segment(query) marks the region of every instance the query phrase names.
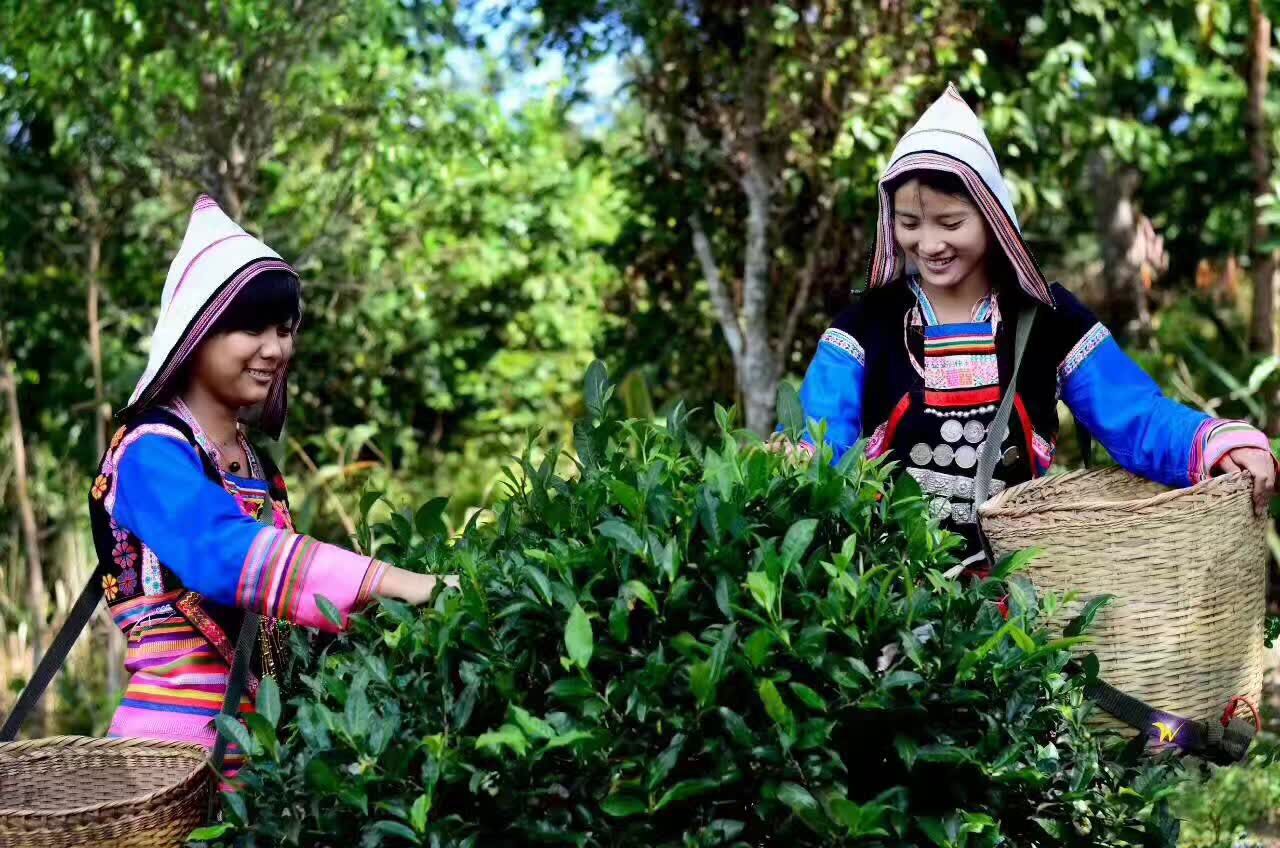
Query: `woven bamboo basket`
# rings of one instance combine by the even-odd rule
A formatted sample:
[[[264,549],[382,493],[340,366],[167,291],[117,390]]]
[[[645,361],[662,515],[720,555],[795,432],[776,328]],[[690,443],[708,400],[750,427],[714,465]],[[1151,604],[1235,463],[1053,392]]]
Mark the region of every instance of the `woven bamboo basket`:
[[[1063,627],[1089,599],[1106,593],[1116,597],[1095,621],[1090,633],[1095,641],[1077,650],[1098,654],[1101,679],[1156,708],[1197,720],[1219,718],[1233,696],[1243,696],[1258,705],[1263,683],[1267,556],[1266,519],[1257,517],[1252,509],[1251,478],[1241,473],[1217,477],[1185,489],[1171,490],[1113,467],[1045,477],[1009,488],[985,503],[978,512],[996,558],[1030,547],[1044,552],[1029,565],[1028,576],[1039,592],[1078,592],[1081,597],[1066,608],[1056,624]],[[1097,711],[1096,724],[1121,729],[1120,723]]]
[[[199,745],[139,739],[105,739],[65,736],[0,744],[0,848],[65,848],[108,845],[112,848],[176,848],[184,844],[188,835],[206,821],[213,772],[207,767],[208,751]]]

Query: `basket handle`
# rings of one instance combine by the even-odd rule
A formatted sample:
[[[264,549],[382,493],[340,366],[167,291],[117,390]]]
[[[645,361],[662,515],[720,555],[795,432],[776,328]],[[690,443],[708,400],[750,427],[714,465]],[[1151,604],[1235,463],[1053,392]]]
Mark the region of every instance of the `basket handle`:
[[[1031,305],[1021,310],[1015,318],[1016,328],[1013,367],[1009,382],[989,430],[990,434],[983,445],[978,460],[974,481],[974,500],[975,510],[988,500],[993,473],[1001,452],[1002,436],[1010,420],[1016,395],[1017,378],[1037,311],[1036,305]],[[994,564],[987,539],[978,520],[979,537],[990,562]],[[1034,458],[1028,457],[1029,463]]]

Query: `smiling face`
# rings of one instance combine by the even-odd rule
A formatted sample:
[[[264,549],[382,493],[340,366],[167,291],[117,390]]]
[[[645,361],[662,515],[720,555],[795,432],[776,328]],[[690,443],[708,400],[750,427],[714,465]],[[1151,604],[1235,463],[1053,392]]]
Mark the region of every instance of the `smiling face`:
[[[271,324],[258,331],[238,330],[220,333],[204,340],[192,361],[191,379],[219,401],[231,408],[250,407],[265,400],[274,379],[286,366],[293,352],[294,340],[292,324]]]
[[[987,225],[981,213],[968,198],[937,191],[913,178],[898,187],[893,196],[895,238],[910,264],[916,266],[924,283],[941,288],[951,288],[963,285],[987,286],[986,255],[990,239]]]

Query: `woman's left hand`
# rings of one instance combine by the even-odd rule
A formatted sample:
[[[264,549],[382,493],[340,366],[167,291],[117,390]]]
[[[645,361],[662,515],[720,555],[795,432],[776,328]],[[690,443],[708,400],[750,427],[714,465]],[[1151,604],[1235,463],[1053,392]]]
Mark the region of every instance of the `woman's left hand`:
[[[1259,516],[1266,515],[1275,488],[1276,480],[1275,460],[1270,452],[1256,447],[1238,447],[1223,455],[1217,466],[1227,473],[1242,471],[1250,473],[1253,478],[1253,495],[1255,510]]]

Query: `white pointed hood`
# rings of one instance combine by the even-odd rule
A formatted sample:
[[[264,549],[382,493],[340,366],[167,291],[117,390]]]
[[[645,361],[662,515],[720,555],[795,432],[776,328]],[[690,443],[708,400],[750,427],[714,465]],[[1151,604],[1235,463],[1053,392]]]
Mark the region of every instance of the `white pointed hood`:
[[[904,274],[904,261],[896,245],[891,214],[892,207],[886,188],[888,182],[908,171],[931,170],[952,173],[962,179],[988,223],[998,243],[1010,260],[1022,289],[1034,299],[1052,306],[1053,301],[1045,278],[1023,240],[1009,190],[1004,180],[994,151],[978,119],[953,84],[949,84],[943,95],[929,107],[912,128],[901,138],[879,183],[879,216],[875,249],[868,276],[868,286],[875,287],[886,285]]]
[[[182,244],[171,264],[163,290],[158,321],[151,340],[148,365],[125,408],[120,413],[121,417],[133,416],[164,396],[184,365],[237,294],[265,271],[276,270],[297,274],[277,253],[231,220],[211,197],[201,194],[194,206]],[[284,422],[287,391],[287,366],[278,373],[264,404],[259,425],[269,435],[278,439]]]

